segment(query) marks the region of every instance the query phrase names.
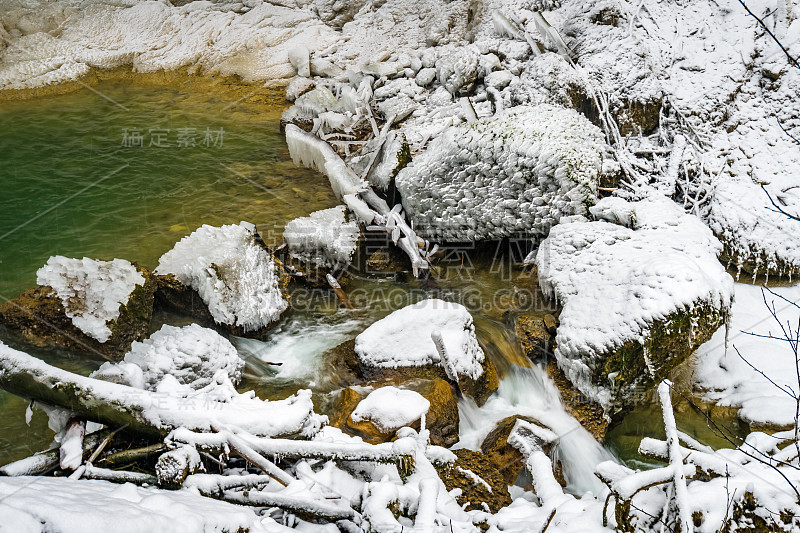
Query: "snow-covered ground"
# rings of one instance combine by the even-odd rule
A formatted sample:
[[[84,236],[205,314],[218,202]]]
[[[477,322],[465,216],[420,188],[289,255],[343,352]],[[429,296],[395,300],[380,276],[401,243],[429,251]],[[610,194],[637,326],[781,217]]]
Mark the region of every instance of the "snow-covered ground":
[[[797,354],[790,342],[784,339],[784,331],[791,332],[789,337],[795,339],[800,319],[800,285],[772,288],[768,291],[758,286],[737,283],[735,287],[736,298],[733,306],[729,331],[720,330],[698,350],[696,357],[696,381],[707,399],[720,405],[739,407],[739,416],[748,423],[759,425],[790,427],[794,425],[797,405],[792,395],[797,395],[800,385],[797,363]],[[769,308],[773,308],[780,323],[770,314]]]

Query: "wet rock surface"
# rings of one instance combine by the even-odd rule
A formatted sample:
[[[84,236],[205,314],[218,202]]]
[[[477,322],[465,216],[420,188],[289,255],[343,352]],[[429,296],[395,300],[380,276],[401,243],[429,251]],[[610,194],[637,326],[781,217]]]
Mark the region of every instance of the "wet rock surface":
[[[442,480],[449,492],[460,488],[460,493],[455,499],[467,510],[478,510],[496,512],[512,502],[504,476],[500,473],[493,462],[488,460],[483,453],[466,449],[459,449],[454,451],[457,458],[454,463],[437,469]]]
[[[101,342],[87,334],[74,324],[62,301],[51,287],[41,286],[27,290],[16,298],[0,305],[0,323],[13,330],[18,331],[25,340],[36,346],[54,346],[66,348],[78,352],[98,355],[104,358],[119,359],[128,351],[133,341],[141,341],[146,337],[153,311],[154,295],[157,283],[154,275],[144,267],[134,265],[145,280],[144,285],[136,285],[125,303],[119,306],[119,317],[106,323],[112,335],[105,342]]]

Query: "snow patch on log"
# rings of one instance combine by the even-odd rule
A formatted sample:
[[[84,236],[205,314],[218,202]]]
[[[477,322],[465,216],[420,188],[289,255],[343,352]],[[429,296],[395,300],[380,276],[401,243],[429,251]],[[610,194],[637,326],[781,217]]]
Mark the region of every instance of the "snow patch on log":
[[[101,342],[105,342],[113,335],[107,323],[118,318],[120,313],[120,306],[127,303],[131,294],[137,286],[143,286],[146,280],[130,261],[119,259],[103,261],[86,258],[80,259],[61,256],[52,256],[37,272],[37,284],[51,287],[64,306],[65,312],[75,326],[87,335]]]

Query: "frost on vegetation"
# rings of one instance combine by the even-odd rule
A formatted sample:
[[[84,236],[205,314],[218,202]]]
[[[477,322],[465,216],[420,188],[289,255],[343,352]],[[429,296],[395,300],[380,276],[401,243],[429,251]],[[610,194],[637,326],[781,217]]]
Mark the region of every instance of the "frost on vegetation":
[[[195,324],[182,327],[166,325],[143,342],[134,342],[121,363],[105,363],[91,377],[111,381],[149,390],[156,390],[161,382],[168,376],[179,384],[198,390],[215,383],[217,379],[223,377],[229,379],[235,386],[240,380],[244,364],[237,351],[229,341],[214,331]]]
[[[357,405],[350,418],[356,423],[364,421],[372,422],[380,431],[391,431],[409,425],[425,416],[430,408],[430,402],[417,392],[398,388],[393,386],[384,386],[373,391]]]
[[[51,3],[36,0],[15,5],[0,13],[0,22],[11,37],[0,63],[0,89],[22,89],[76,80],[88,73],[91,68],[107,69],[130,66],[137,72],[167,71],[187,67],[193,70],[239,76],[246,81],[290,79],[295,73],[287,53],[301,45],[313,49],[326,47],[338,39],[336,32],[326,25],[310,10],[272,4],[267,2],[227,3],[193,2],[177,7],[165,2],[116,2],[112,1]]]
[[[50,287],[61,301],[67,315],[75,326],[87,335],[101,342],[107,342],[113,333],[107,324],[120,316],[120,306],[126,305],[135,287],[144,285],[145,279],[135,266],[126,260],[118,259],[103,261],[86,258],[81,259],[52,256],[44,266],[37,271],[37,284]]]
[[[733,302],[733,281],[716,258],[722,247],[712,233],[697,217],[687,214],[672,201],[661,197],[629,204],[627,209],[618,198],[599,201],[594,211],[607,219],[613,215],[616,219],[636,221],[633,229],[604,221],[573,222],[557,225],[539,248],[535,260],[538,270],[540,286],[545,294],[558,300],[563,306],[557,333],[555,354],[561,367],[572,382],[583,392],[606,408],[610,408],[611,396],[605,383],[593,383],[591,376],[603,368],[604,356],[630,342],[644,342],[653,324],[676,313],[701,305],[709,305],[712,311],[725,315]]]
[[[276,321],[288,306],[279,286],[279,272],[270,254],[259,244],[255,226],[244,222],[238,225],[227,225],[220,227],[204,225],[177,243],[174,248],[160,257],[156,273],[163,275],[172,274],[184,285],[197,291],[217,323],[239,327],[246,332],[261,329]]]
[[[332,267],[350,264],[356,248],[360,234],[358,224],[354,221],[347,221],[344,205],[332,208],[313,212],[307,217],[300,217],[289,222],[286,226],[283,236],[292,255],[299,258],[323,266]]]
[[[374,323],[356,337],[355,350],[362,363],[372,366],[391,368],[410,366],[444,365],[431,334],[438,331],[441,335],[450,364],[458,376],[466,376],[476,380],[483,372],[482,364],[485,356],[478,343],[472,317],[466,308],[459,304],[436,299],[428,299],[405,307]]]
[[[562,216],[582,214],[595,202],[603,141],[599,130],[576,111],[549,105],[518,107],[476,122],[450,127],[429,144],[427,149],[398,174],[395,183],[418,234],[444,240],[465,241],[500,238],[527,232],[543,238]]]
[[[441,58],[436,65],[436,73],[439,83],[452,94],[456,94],[469,91],[472,87],[478,75],[479,69],[480,53],[475,45],[472,45],[457,49],[451,53]]]

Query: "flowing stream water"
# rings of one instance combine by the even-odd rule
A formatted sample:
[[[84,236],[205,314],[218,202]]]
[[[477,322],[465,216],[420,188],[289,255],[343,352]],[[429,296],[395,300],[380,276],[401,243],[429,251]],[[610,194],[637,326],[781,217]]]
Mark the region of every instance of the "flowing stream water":
[[[278,124],[285,103],[280,96],[262,89],[176,74],[154,78],[122,76],[105,80],[92,89],[22,101],[4,102],[0,108],[0,260],[0,302],[36,284],[36,270],[53,254],[104,259],[123,258],[154,268],[160,255],[202,224],[219,225],[247,220],[256,223],[267,244],[278,244],[286,221],[338,204],[325,177],[292,165]],[[322,355],[396,309],[431,296],[461,302],[474,314],[478,339],[501,376],[500,390],[481,409],[467,399],[459,402],[461,442],[456,446],[476,448],[499,419],[516,413],[534,416],[563,436],[556,451],[571,489],[578,493],[602,488],[592,473],[596,463],[615,456],[634,463],[638,458],[634,445],[645,435],[659,436],[664,430],[652,406],[644,406],[610,434],[608,448],[602,447],[563,409],[554,384],[521,353],[514,332],[514,321],[521,312],[546,313],[553,310],[539,290],[534,275],[518,265],[525,243],[506,243],[484,247],[449,250],[438,267],[436,288],[423,284],[405,274],[374,274],[363,266],[369,250],[362,250],[346,289],[355,308],[346,310],[329,291],[295,288],[291,308],[278,325],[263,339],[232,339],[248,364],[243,389],[253,389],[264,398],[280,398],[301,388],[313,389],[318,411],[329,411],[342,388],[348,385]],[[37,409],[27,422],[25,401],[0,391],[0,465],[47,447],[53,438],[45,416]],[[85,355],[24,345],[11,332],[0,330],[0,339],[68,370],[86,375],[102,363]],[[679,424],[701,441],[707,441],[697,417],[679,415]],[[153,331],[163,323],[182,324],[185,318],[160,313],[153,319]]]

